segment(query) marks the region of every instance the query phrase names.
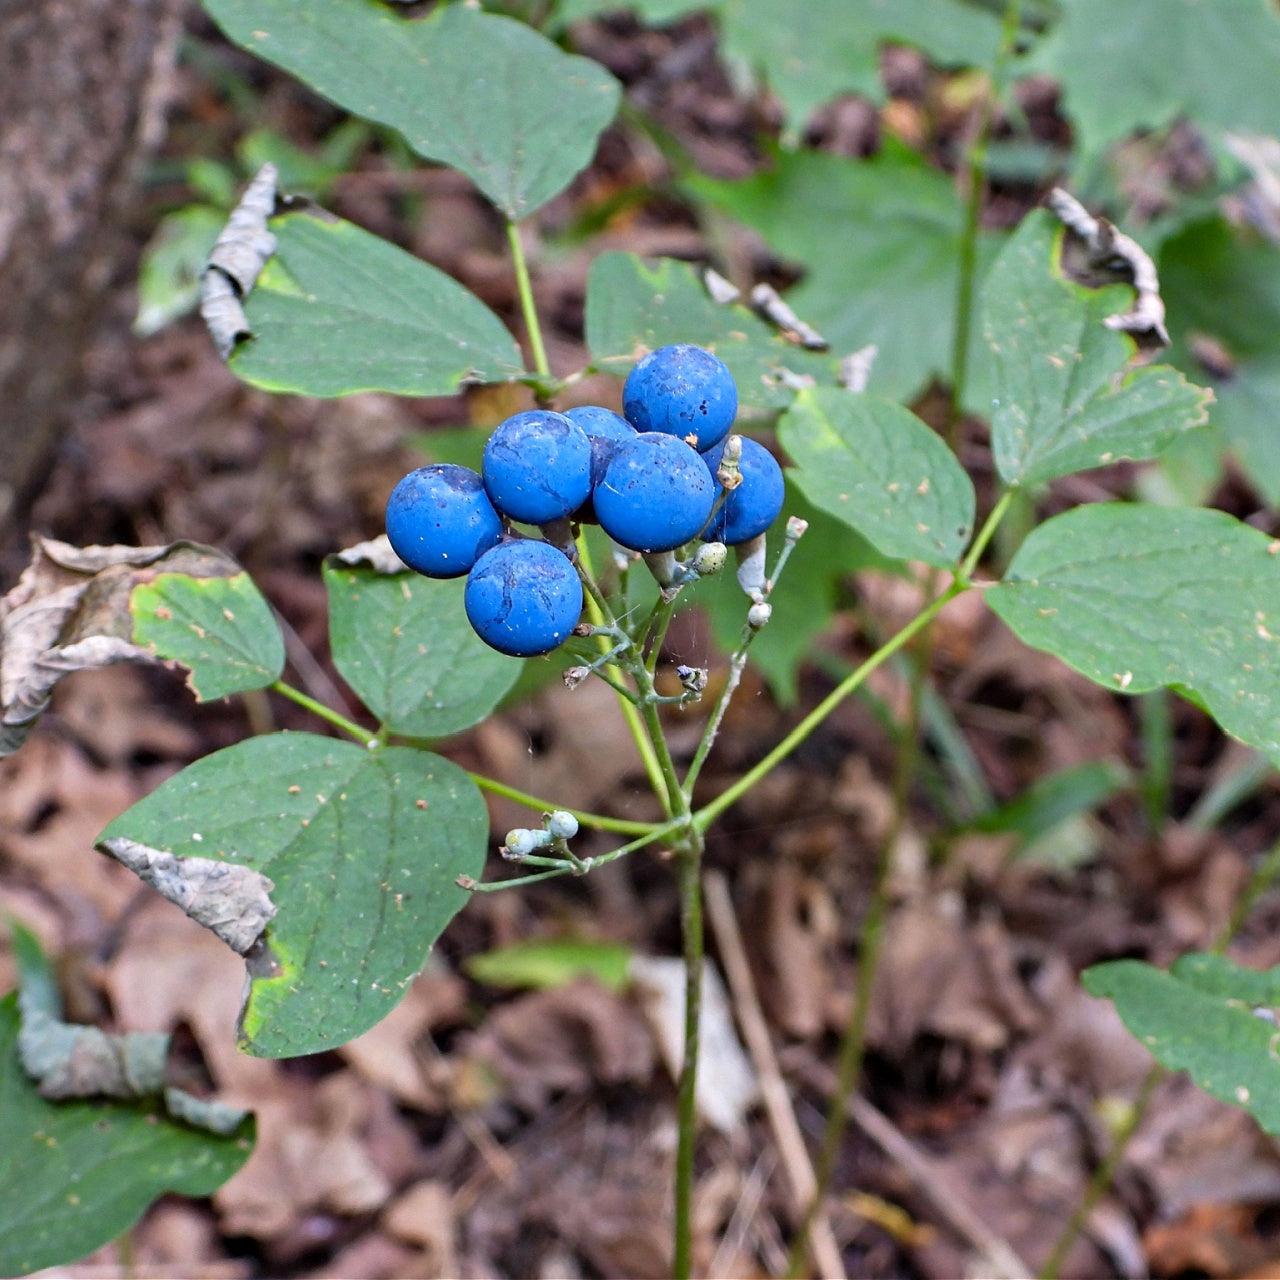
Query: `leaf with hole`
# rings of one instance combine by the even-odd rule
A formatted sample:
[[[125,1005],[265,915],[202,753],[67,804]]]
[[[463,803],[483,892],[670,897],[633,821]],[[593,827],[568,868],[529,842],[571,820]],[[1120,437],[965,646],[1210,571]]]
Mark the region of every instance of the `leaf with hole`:
[[[975,499],[972,483],[942,439],[916,416],[899,404],[870,395],[850,393],[836,387],[804,389],[779,423],[779,439],[796,464],[789,475],[811,503],[864,535],[883,555],[945,567],[955,565],[973,530]]]
[[[1050,519],[1027,536],[1001,583],[985,593],[986,601],[1026,644],[1052,653],[1099,684],[1133,694],[1167,685],[1201,703],[1225,730],[1280,762],[1280,543],[1219,511],[1113,503],[1080,507]]]
[[[308,734],[284,733],[253,738],[194,762],[109,825],[99,839],[126,838],[177,857],[214,858],[252,868],[273,880],[272,901],[278,910],[263,936],[261,953],[249,957],[251,983],[242,1015],[242,1044],[249,1052],[266,1057],[295,1056],[337,1047],[371,1027],[398,1004],[440,933],[468,898],[455,882],[459,875],[480,876],[488,830],[487,809],[477,788],[459,767],[437,755],[404,747],[368,748]]]
[[[621,91],[613,77],[595,61],[567,54],[527,25],[462,4],[442,4],[426,18],[407,19],[371,0],[204,0],[204,5],[230,39],[294,75],[346,111],[396,128],[419,155],[462,171],[512,221],[526,216],[563,190],[592,159],[598,137],[616,113]]]

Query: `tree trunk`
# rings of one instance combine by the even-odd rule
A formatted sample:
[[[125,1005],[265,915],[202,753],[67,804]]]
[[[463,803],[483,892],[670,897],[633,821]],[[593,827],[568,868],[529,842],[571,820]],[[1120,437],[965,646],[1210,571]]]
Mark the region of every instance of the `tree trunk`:
[[[180,27],[181,0],[0,0],[0,286],[0,548],[6,546],[25,518],[26,507],[46,477],[79,379],[82,356],[98,324],[116,268],[129,248],[123,232],[141,162],[154,148],[162,132],[164,101]]]

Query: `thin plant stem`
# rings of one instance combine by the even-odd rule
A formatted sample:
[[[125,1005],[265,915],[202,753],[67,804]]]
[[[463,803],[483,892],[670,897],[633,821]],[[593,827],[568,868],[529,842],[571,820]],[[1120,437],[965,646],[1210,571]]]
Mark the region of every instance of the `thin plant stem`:
[[[970,585],[972,576],[987,547],[1019,490],[1011,488],[1004,491],[989,514],[970,547],[959,568],[957,575],[958,581],[966,586]]]
[[[685,977],[685,1001],[683,1058],[677,1098],[678,1133],[675,1172],[675,1191],[673,1273],[675,1280],[689,1280],[692,1273],[692,1200],[696,1130],[696,1087],[699,1051],[704,941],[701,877],[702,838],[694,832],[684,847],[677,850],[676,859]]]
[[[271,690],[291,700],[352,737],[362,745],[372,747],[381,745],[382,739],[329,707],[281,680],[277,680],[269,686]]]
[[[765,756],[716,798],[693,814],[693,824],[703,833],[714,820],[807,739],[835,708],[859,687],[871,674],[932,621],[950,601],[968,589],[968,584],[958,577],[953,584],[850,673]]]
[[[512,256],[522,313],[537,373],[543,378],[550,378],[551,372],[543,340],[529,273],[518,224],[513,221],[507,221],[507,234]]]
[[[644,767],[652,790],[659,795],[664,784],[661,767],[635,703],[622,696],[622,673],[617,664],[610,662],[601,674],[619,696],[619,706]],[[579,570],[586,594],[587,615],[593,625],[617,627],[617,623],[596,581],[589,548],[585,538],[579,538]],[[610,648],[608,636],[601,634],[598,640],[602,654]]]
[[[535,811],[546,812],[560,809],[573,815],[582,825],[619,834],[642,835],[652,832],[658,824],[615,818],[586,811],[569,808],[549,802],[494,779],[471,771],[468,776],[481,789],[503,797]]]

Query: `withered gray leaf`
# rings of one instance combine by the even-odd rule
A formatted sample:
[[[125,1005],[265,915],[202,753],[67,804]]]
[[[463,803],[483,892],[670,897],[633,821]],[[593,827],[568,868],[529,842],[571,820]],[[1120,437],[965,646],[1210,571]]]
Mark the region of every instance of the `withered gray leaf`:
[[[354,567],[366,565],[378,573],[392,575],[408,572],[408,566],[402,561],[391,547],[389,540],[384,533],[371,540],[365,541],[339,551],[333,554],[332,560]]]
[[[91,1097],[135,1098],[158,1092],[162,1087],[170,1039],[167,1034],[136,1032],[113,1036],[96,1027],[65,1023],[41,1010],[24,1008],[18,1042],[19,1055],[25,1072],[36,1082],[38,1093],[49,1099]]]
[[[166,1109],[171,1116],[193,1126],[221,1136],[228,1136],[236,1131],[249,1113],[245,1110],[216,1100],[204,1100],[178,1088],[166,1087],[163,1096]]]
[[[263,165],[246,190],[216,242],[201,278],[201,314],[222,359],[229,359],[238,339],[251,333],[242,305],[266,262],[276,250],[276,238],[266,225],[277,207],[277,170],[269,163]]]
[[[240,566],[222,551],[183,540],[160,547],[94,546],[81,548],[36,535],[32,560],[11,592],[0,601],[0,758],[16,751],[47,704],[54,685],[66,672],[124,661],[155,662],[155,655],[132,640],[134,623],[129,604],[133,587],[164,572],[186,573],[199,577],[228,577],[240,572]]]
[[[207,928],[243,956],[250,950],[277,911],[268,894],[275,888],[273,880],[248,867],[222,860],[199,857],[181,857],[120,836],[103,840],[98,846],[176,905],[193,920]]]

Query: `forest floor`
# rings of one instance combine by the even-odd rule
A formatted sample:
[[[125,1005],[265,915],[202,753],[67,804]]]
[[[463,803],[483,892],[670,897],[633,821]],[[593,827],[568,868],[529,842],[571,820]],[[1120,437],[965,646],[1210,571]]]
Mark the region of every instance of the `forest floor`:
[[[262,696],[197,707],[176,673],[122,665],[65,679],[39,730],[0,770],[0,902],[57,956],[73,1018],[129,1029],[173,1030],[219,1096],[257,1111],[260,1142],[248,1165],[208,1202],[162,1199],[132,1233],[129,1259],[113,1244],[61,1276],[662,1276],[669,1268],[675,1096],[652,978],[615,991],[584,977],[551,990],[505,990],[470,977],[467,959],[521,939],[569,937],[621,942],[644,961],[679,955],[677,895],[662,860],[645,852],[579,879],[475,898],[449,929],[402,1005],[374,1031],[332,1053],[287,1062],[252,1059],[234,1049],[241,960],[92,847],[104,824],[190,760],[268,727],[317,727],[293,705]],[[710,835],[711,955],[720,975],[743,953],[752,981],[727,992],[731,1043],[760,1010],[777,1065],[747,1056],[751,1077],[780,1071],[797,1125],[815,1151],[855,985],[859,943],[880,848],[894,841],[887,941],[871,1007],[865,1083],[846,1130],[827,1218],[848,1276],[950,1278],[1043,1263],[1151,1065],[1108,1004],[1082,994],[1079,970],[1099,960],[1132,955],[1159,963],[1214,942],[1258,858],[1280,838],[1280,796],[1266,783],[1211,828],[1195,805],[1245,757],[1190,705],[1175,702],[1172,818],[1154,830],[1132,788],[1073,825],[1058,856],[1015,857],[1008,834],[947,835],[927,787],[912,789],[903,822],[895,821],[894,748],[878,712],[906,709],[904,674],[888,668],[725,816]],[[288,625],[292,678],[315,696],[358,714],[328,659],[322,557],[377,533],[390,487],[421,459],[410,438],[439,427],[493,423],[525,404],[515,390],[420,402],[367,394],[334,401],[274,398],[236,382],[194,318],[143,339],[132,334],[133,280],[122,279],[115,313],[93,350],[73,426],[34,523],[68,543],[157,543],[185,537],[225,547],[249,569]],[[1066,1276],[1280,1276],[1280,1151],[1249,1118],[1169,1076],[1063,1271]],[[998,800],[1062,767],[1105,758],[1144,767],[1138,708],[1017,643],[973,593],[943,612],[933,638],[932,683]],[[622,124],[606,135],[596,163],[544,216],[548,236],[642,183],[651,197],[622,204],[593,238],[535,259],[553,368],[581,366],[583,288],[591,256],[609,247],[707,262],[713,255],[695,216],[663,187],[668,162],[647,136]],[[546,690],[443,748],[457,762],[572,807],[638,813],[644,778],[604,686]],[[732,92],[707,25],[695,20],[658,33],[616,22],[589,26],[581,41],[706,172],[733,178],[757,168],[767,112]],[[797,1159],[760,1105],[729,1106],[701,1132],[695,1190],[695,1269],[722,1278],[779,1274],[793,1222]],[[501,224],[456,174],[394,166],[373,147],[332,188],[330,207],[448,271],[519,328]],[[263,122],[305,147],[338,118],[299,89],[256,66],[194,22],[166,151],[137,240],[182,190],[163,176],[196,154],[224,155],[246,124],[206,75],[212,65],[253,85]],[[866,655],[869,637],[846,619],[821,637],[790,707],[749,679],[703,777],[707,795],[735,779],[832,687],[831,669]],[[851,99],[822,115],[809,140],[848,155],[867,151],[888,121]],[[847,588],[886,634],[919,603],[921,584],[862,573]],[[1259,902],[1231,953],[1255,968],[1280,964],[1280,894]],[[909,128],[930,76],[911,56],[891,57],[893,128]],[[786,273],[756,241],[718,229],[743,274],[785,282]],[[1119,471],[1056,489],[1050,502],[1122,490]],[[576,400],[618,404],[618,381],[600,377],[575,389]],[[493,845],[527,813],[493,802]],[[991,468],[977,427],[965,455],[981,485]],[[670,722],[678,751],[696,741],[699,711]],[[673,639],[680,658],[706,644],[695,627]],[[15,985],[12,957],[0,942],[0,991]],[[1016,198],[993,198],[991,219],[1017,217]],[[737,1063],[712,1051],[709,1070],[729,1073]]]

